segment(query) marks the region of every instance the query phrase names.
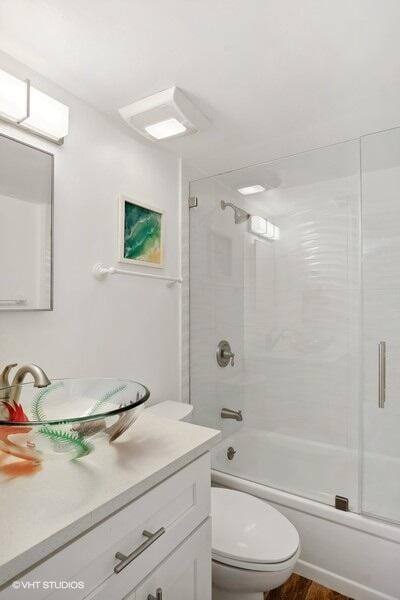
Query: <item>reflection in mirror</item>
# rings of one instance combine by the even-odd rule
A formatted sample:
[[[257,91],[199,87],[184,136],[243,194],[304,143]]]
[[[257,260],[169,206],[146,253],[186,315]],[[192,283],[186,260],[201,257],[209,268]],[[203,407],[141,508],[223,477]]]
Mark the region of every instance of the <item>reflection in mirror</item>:
[[[0,134],[0,310],[52,310],[52,223],[53,183],[53,155]]]

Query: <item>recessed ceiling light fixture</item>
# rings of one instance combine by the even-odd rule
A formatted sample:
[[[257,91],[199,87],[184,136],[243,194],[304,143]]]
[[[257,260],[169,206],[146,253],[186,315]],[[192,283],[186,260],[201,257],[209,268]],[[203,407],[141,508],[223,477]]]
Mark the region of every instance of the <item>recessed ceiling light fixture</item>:
[[[64,137],[68,134],[69,114],[69,108],[65,105],[32,86],[29,80],[21,80],[4,71],[0,70],[0,118],[13,124],[24,128],[49,140],[59,144],[63,143]]]
[[[245,187],[239,188],[238,189],[237,191],[243,195],[250,195],[260,193],[266,190],[263,186],[257,184],[249,186]]]
[[[163,139],[181,134],[187,131],[187,128],[175,118],[171,118],[152,125],[146,126],[145,129],[152,137],[158,140]]]
[[[124,120],[136,131],[147,138],[153,140],[161,140],[195,133],[209,126],[209,121],[192,103],[179,88],[173,87],[140,100],[120,109],[119,112]]]

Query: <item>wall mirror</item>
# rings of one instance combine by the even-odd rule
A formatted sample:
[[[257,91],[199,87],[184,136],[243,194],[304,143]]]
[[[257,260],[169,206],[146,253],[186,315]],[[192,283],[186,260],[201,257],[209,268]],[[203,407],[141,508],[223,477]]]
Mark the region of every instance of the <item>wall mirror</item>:
[[[54,155],[0,134],[0,310],[52,310],[52,270],[53,188]]]

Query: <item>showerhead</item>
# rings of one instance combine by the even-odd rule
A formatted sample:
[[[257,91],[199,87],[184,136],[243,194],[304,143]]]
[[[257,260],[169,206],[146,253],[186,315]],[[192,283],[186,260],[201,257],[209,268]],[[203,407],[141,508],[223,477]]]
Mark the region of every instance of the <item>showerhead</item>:
[[[221,203],[221,207],[223,211],[227,207],[231,207],[234,211],[234,216],[235,224],[239,224],[246,221],[250,218],[250,214],[245,211],[242,209],[229,202],[226,202],[222,200]]]

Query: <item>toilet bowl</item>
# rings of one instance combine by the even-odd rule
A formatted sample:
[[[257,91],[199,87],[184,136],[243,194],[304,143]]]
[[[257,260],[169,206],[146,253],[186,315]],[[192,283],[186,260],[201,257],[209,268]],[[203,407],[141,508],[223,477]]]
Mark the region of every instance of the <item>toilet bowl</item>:
[[[265,592],[280,586],[291,576],[300,552],[300,542],[297,530],[281,513],[262,500],[245,493],[229,489],[212,487],[212,558],[213,600],[262,600]]]
[[[245,493],[224,488],[213,487],[211,491],[212,511],[212,560],[213,600],[263,600],[263,593],[282,585],[291,575],[300,553],[300,545],[299,536],[294,526],[278,511],[262,500]],[[147,413],[175,420],[191,420],[193,407],[189,404],[170,401],[165,401],[145,409]]]

